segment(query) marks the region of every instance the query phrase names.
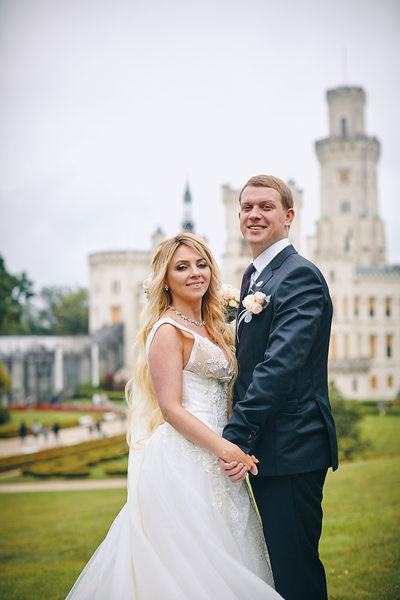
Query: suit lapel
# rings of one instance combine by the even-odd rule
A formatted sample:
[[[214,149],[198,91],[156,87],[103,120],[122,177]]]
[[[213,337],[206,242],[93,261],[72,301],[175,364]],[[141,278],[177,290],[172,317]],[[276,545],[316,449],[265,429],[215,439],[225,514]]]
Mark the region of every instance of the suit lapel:
[[[265,267],[255,281],[250,287],[246,295],[254,293],[257,291],[265,292],[264,291],[269,281],[273,275],[273,271],[279,268],[289,255],[297,253],[295,249],[292,245],[289,245],[276,255],[272,261]],[[236,332],[237,342],[239,342],[240,336],[244,323],[244,314],[247,310],[242,306],[241,306],[237,316],[237,330]]]

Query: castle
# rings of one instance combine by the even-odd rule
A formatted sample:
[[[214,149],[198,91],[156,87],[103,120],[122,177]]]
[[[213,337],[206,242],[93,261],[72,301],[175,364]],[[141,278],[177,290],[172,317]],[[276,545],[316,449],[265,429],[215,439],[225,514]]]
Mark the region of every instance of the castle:
[[[346,397],[357,399],[394,399],[400,392],[400,265],[387,265],[384,225],[379,215],[377,184],[377,166],[380,148],[378,140],[366,134],[364,122],[365,92],[360,87],[340,87],[327,92],[329,111],[329,136],[316,142],[316,150],[321,172],[320,218],[317,223],[316,235],[307,239],[307,257],[318,265],[328,281],[334,305],[334,316],[330,348],[329,377]],[[124,364],[132,370],[132,348],[139,325],[139,316],[145,302],[142,283],[149,273],[152,251],[128,251],[94,253],[89,257],[90,273],[90,331],[94,333],[106,325],[120,322],[124,323]],[[238,287],[244,270],[250,261],[250,254],[240,235],[237,216],[239,191],[226,185],[221,189],[225,208],[227,237],[222,264],[223,280]],[[294,246],[300,251],[302,193],[293,181],[288,181],[293,194],[296,215],[289,237]],[[188,187],[184,195],[185,211],[182,230],[193,231],[190,208],[191,197]],[[165,237],[159,228],[151,239],[153,248]]]

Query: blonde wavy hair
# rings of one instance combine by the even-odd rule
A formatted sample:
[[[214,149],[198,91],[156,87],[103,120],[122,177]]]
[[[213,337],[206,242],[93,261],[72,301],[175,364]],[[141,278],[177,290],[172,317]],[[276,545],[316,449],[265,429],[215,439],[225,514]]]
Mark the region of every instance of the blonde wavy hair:
[[[165,284],[167,269],[175,252],[180,245],[185,245],[195,250],[207,263],[210,269],[210,284],[202,300],[202,317],[205,322],[210,339],[220,346],[228,357],[236,372],[236,363],[234,341],[234,330],[226,323],[224,303],[220,292],[221,284],[218,267],[209,249],[204,241],[196,235],[189,233],[182,233],[160,243],[155,250],[152,261],[152,271],[147,287],[148,302],[141,314],[140,327],[134,348],[135,358],[134,376],[128,383],[126,389],[126,398],[129,408],[129,424],[127,438],[129,445],[134,448],[142,447],[144,442],[164,420],[154,391],[146,358],[146,343],[151,330],[155,324],[165,312],[171,303],[170,291],[165,289]],[[229,385],[228,402],[228,412],[230,412],[230,398],[233,385],[233,379]]]

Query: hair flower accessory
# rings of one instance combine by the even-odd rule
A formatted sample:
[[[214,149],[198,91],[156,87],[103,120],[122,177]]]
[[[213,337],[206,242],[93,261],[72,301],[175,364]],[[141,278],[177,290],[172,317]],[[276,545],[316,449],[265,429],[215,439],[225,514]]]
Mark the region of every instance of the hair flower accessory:
[[[271,295],[265,296],[267,295],[263,293],[258,291],[248,295],[243,299],[242,303],[246,310],[246,313],[244,317],[244,322],[250,322],[252,318],[252,315],[256,315],[261,313],[263,309],[267,308],[270,303]]]
[[[224,303],[225,309],[225,313],[227,322],[230,323],[236,318],[237,310],[239,306],[240,298],[240,294],[239,290],[235,288],[230,284],[223,284],[220,291]]]
[[[149,289],[151,282],[151,275],[149,275],[143,282],[142,284],[145,296],[148,301],[149,299]]]

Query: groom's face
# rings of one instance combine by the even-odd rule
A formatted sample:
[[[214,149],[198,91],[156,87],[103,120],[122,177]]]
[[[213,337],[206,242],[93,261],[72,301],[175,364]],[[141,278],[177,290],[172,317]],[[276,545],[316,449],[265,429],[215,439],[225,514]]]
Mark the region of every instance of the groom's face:
[[[293,209],[284,209],[279,192],[273,188],[248,186],[243,190],[241,198],[241,205],[239,214],[240,228],[242,235],[249,245],[254,259],[267,248],[276,242],[284,238],[288,237],[289,227],[293,219],[294,213]]]

